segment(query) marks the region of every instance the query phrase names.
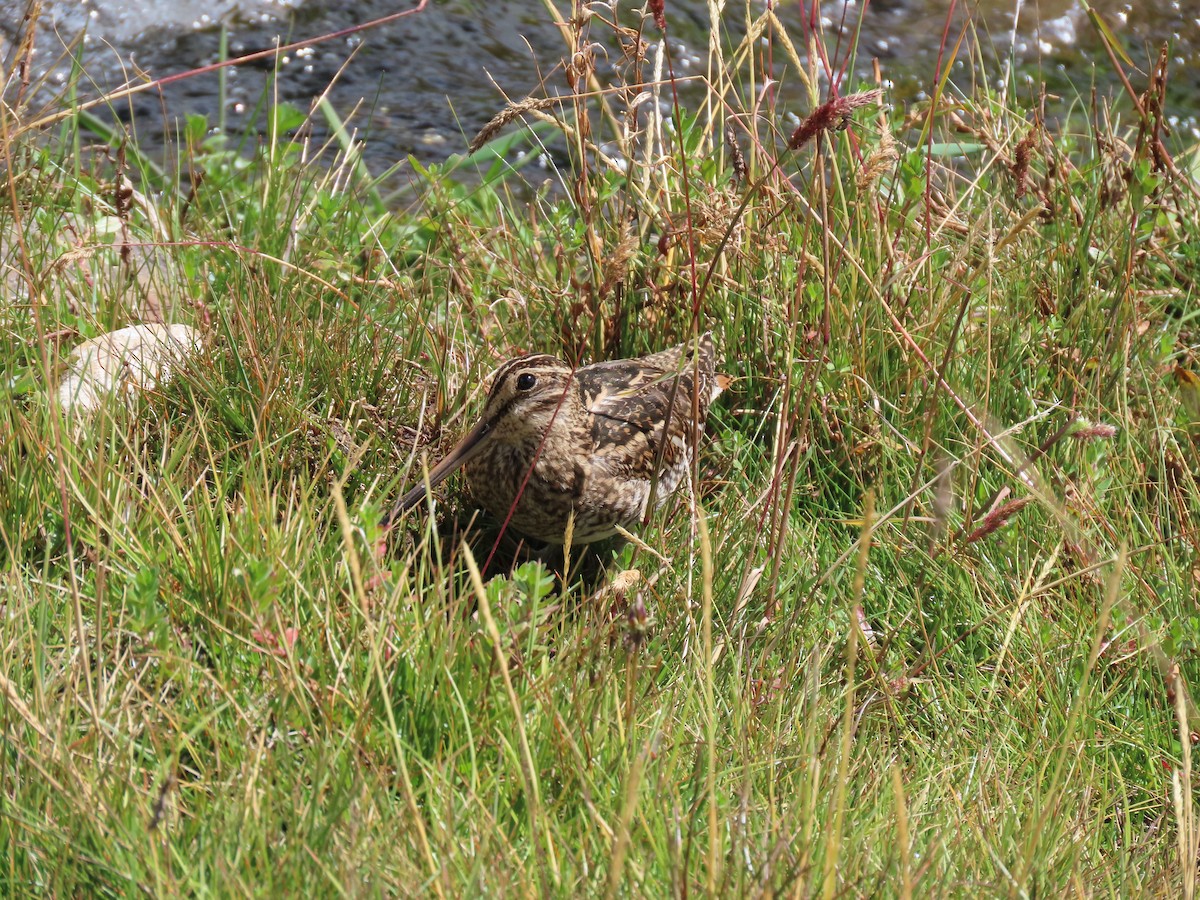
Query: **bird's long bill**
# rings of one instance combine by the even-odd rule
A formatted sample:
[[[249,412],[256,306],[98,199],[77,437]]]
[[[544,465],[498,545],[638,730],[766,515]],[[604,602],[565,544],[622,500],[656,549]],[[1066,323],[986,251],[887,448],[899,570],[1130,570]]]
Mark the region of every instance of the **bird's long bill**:
[[[491,423],[483,419],[467,433],[441,461],[429,473],[428,488],[434,488],[481,450],[490,431]],[[424,499],[427,492],[427,485],[423,480],[403,496],[396,504],[384,519],[383,526],[387,527],[401,514],[405,512]]]

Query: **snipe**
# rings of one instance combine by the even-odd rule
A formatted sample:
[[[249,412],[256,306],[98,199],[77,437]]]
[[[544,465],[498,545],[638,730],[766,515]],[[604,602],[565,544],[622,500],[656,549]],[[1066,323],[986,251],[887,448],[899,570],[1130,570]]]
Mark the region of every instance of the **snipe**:
[[[656,507],[669,498],[684,478],[710,403],[727,383],[725,377],[716,375],[711,333],[698,339],[646,357],[599,362],[577,369],[550,355],[530,355],[513,359],[497,369],[481,419],[429,474],[428,486],[435,486],[463,465],[475,497],[495,517],[530,539],[561,546],[573,515],[572,543],[583,544],[605,539],[642,519],[653,495]],[[384,520],[385,526],[426,497],[424,482],[403,496]]]

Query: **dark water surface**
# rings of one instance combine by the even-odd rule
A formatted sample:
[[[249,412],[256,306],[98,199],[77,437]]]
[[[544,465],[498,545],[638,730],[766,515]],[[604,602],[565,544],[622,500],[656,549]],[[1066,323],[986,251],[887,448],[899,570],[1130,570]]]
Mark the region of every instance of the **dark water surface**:
[[[561,65],[567,43],[540,0],[436,0],[416,15],[282,58],[276,95],[307,111],[314,96],[326,91],[335,109],[352,122],[367,139],[366,160],[371,171],[381,172],[411,154],[426,164],[463,151],[469,138],[511,98],[568,91]],[[232,56],[342,29],[404,9],[404,0],[334,3],[327,0],[217,0],[207,3],[105,2],[86,0],[57,7],[47,1],[61,35],[87,25],[91,33],[84,47],[86,68],[95,85],[80,92],[119,85],[129,65],[154,78],[218,60],[221,21],[227,25]],[[983,1],[972,5],[970,21],[951,79],[968,92],[976,58],[982,58],[987,76],[999,85],[1010,59],[1018,74],[1010,84],[1029,98],[1042,81],[1063,97],[1087,96],[1092,82],[1112,97],[1120,91],[1098,33],[1077,0],[1045,0],[1026,4]],[[816,21],[838,66],[845,64],[851,35],[861,34],[856,56],[840,77],[843,93],[872,82],[872,60],[877,58],[893,102],[900,104],[921,98],[933,82],[946,28],[948,54],[968,21],[960,2],[949,16],[952,0],[840,0],[819,4],[814,17],[811,2],[783,0],[774,6],[798,50],[804,51],[806,30]],[[1118,0],[1093,0],[1093,5],[1143,73],[1149,69],[1164,41],[1171,46],[1171,102],[1178,131],[1190,141],[1198,137],[1196,112],[1200,107],[1200,0],[1132,4]],[[152,152],[163,146],[166,130],[179,127],[185,113],[201,113],[215,124],[223,113],[229,132],[239,132],[250,123],[274,64],[264,62],[227,69],[224,98],[212,73],[143,94],[115,110],[120,119],[135,122],[139,144]],[[700,74],[707,68],[708,4],[702,0],[667,0],[669,46],[678,76]],[[791,112],[779,124],[783,130],[807,111],[807,101],[777,39],[772,50],[780,109]],[[761,0],[731,0],[723,5],[721,28],[727,45],[735,45],[766,6]],[[621,58],[608,27],[593,21],[590,37],[598,42],[597,73],[602,84],[617,83]],[[630,4],[613,4],[622,23],[636,26],[640,15]],[[19,21],[20,5],[0,3],[0,15]],[[651,21],[646,21],[642,35],[653,44],[661,36]],[[53,55],[44,37],[39,60],[49,65]],[[609,19],[610,4],[590,4]],[[1147,78],[1135,72],[1130,79],[1142,89]],[[560,12],[569,17],[570,4],[558,1]]]

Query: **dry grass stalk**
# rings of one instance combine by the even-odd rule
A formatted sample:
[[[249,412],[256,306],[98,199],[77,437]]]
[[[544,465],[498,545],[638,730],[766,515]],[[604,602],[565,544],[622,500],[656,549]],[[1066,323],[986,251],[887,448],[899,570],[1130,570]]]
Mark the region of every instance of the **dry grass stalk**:
[[[628,272],[630,263],[639,245],[639,237],[631,222],[626,227],[625,232],[617,245],[609,256],[604,260],[603,269],[603,279],[600,291],[600,296],[607,296],[619,282],[623,280]]]
[[[735,132],[731,126],[726,126],[724,133],[725,141],[730,153],[730,160],[736,181],[745,183],[748,177],[748,166],[737,140]]]
[[[878,181],[881,176],[892,168],[899,155],[890,129],[885,128],[881,134],[881,139],[879,144],[866,159],[856,178],[856,185],[860,191],[868,190]]]
[[[545,98],[529,98],[509,105],[485,124],[469,145],[469,153],[475,153],[490,140],[506,125],[528,112],[540,111],[551,107],[561,102],[561,97],[547,97]]]
[[[725,239],[725,249],[740,247],[745,234],[744,222],[740,215],[741,207],[741,199],[732,188],[728,186],[724,189],[711,190],[694,199],[692,213],[692,228],[694,236],[700,245],[707,247],[719,246]],[[726,240],[726,232],[730,234]]]
[[[930,532],[929,553],[935,555],[938,544],[946,533],[951,513],[954,507],[954,491],[951,461],[945,456],[940,456],[937,462],[937,474],[933,504],[933,520]]]

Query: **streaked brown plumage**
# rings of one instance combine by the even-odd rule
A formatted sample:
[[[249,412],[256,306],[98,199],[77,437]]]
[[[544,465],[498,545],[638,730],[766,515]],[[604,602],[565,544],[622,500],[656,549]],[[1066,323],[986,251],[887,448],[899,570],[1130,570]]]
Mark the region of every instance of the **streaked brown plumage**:
[[[682,481],[691,462],[695,434],[702,428],[710,402],[719,394],[726,380],[716,374],[711,334],[694,341],[645,357],[601,362],[575,369],[551,355],[530,355],[511,360],[497,369],[481,419],[428,475],[432,487],[463,465],[477,500],[502,523],[512,515],[508,525],[527,537],[550,544],[563,544],[569,519],[573,513],[572,543],[579,544],[605,539],[642,519],[653,492],[656,507],[669,497]],[[420,484],[404,495],[385,519],[385,526],[426,497],[426,484]]]

